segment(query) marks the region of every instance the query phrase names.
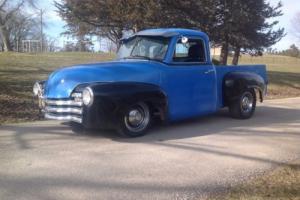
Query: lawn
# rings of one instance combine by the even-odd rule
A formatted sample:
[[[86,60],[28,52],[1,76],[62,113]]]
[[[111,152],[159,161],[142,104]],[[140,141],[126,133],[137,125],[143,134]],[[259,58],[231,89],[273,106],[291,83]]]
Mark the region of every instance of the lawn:
[[[113,56],[108,54],[78,53],[58,53],[36,54],[6,53],[0,53],[0,124],[7,123],[27,121],[38,120],[38,110],[36,106],[33,102],[32,87],[36,80],[44,80],[54,70],[60,67],[76,64],[97,62],[105,60],[111,60]]]
[[[271,99],[276,98],[293,97],[300,96],[300,58],[295,58],[283,56],[266,55],[262,57],[256,57],[242,56],[240,64],[266,64],[267,66],[268,75],[270,84],[268,90],[268,98]]]
[[[300,160],[297,160],[289,164],[284,165],[272,171],[267,172],[259,177],[254,178],[240,185],[234,186],[228,190],[227,194],[220,195],[210,199],[213,200],[263,200],[267,199],[272,200],[276,199],[285,200],[300,200]]]
[[[76,64],[97,62],[105,60],[112,60],[114,56],[107,54],[81,53],[56,53],[34,54],[12,53],[0,53],[0,124],[7,123],[25,121],[30,121],[38,119],[38,112],[37,107],[33,104],[32,87],[35,81],[46,79],[49,74],[54,70],[60,67]],[[300,59],[280,56],[273,56],[255,57],[243,56],[241,59],[241,64],[267,64],[268,68],[270,82],[269,89],[269,98],[278,98],[300,96]]]

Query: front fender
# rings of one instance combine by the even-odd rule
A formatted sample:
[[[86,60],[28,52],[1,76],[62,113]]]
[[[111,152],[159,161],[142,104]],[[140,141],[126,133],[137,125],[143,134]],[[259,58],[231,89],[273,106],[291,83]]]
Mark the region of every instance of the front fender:
[[[135,103],[142,101],[146,103],[153,109],[157,110],[160,114],[162,120],[166,120],[167,114],[167,96],[164,92],[159,86],[151,84],[144,83],[130,82],[115,82],[113,83],[98,83],[86,84],[78,86],[75,90],[77,92],[88,86],[93,90],[94,94],[94,101],[92,106],[84,108],[83,121],[86,127],[95,127],[95,123],[97,125],[101,124],[102,127],[107,125],[114,126],[118,118],[118,114],[125,108]]]
[[[248,72],[231,72],[224,76],[223,89],[225,104],[228,104],[228,101],[238,98],[245,89],[254,89],[258,91],[260,95],[260,99],[261,103],[263,101],[267,86],[263,78],[259,75],[254,73]]]

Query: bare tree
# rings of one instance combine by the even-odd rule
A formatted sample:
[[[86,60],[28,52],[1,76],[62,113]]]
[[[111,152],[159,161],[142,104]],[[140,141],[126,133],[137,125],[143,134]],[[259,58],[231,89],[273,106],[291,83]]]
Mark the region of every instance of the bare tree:
[[[3,44],[1,34],[0,36],[0,51],[4,51],[4,45]]]
[[[49,37],[46,38],[46,43],[47,51],[52,52],[54,52],[58,50],[58,43],[57,45],[58,41],[57,38]]]
[[[3,47],[4,51],[11,51],[12,49],[12,43],[10,40],[10,34],[9,27],[11,27],[12,23],[13,23],[17,13],[18,13],[27,5],[34,6],[34,0],[0,0],[0,37],[2,40]]]
[[[33,16],[28,16],[20,13],[16,13],[12,21],[7,27],[10,37],[10,41],[12,44],[12,50],[17,51],[19,52],[21,48],[20,47],[21,41],[25,39],[37,39],[40,37],[39,32],[39,20],[36,18],[31,17]]]

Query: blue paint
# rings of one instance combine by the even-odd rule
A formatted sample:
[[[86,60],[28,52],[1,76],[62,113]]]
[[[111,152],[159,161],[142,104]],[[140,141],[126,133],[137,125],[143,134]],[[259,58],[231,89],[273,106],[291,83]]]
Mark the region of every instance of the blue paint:
[[[208,36],[204,33],[199,31],[183,29],[152,29],[136,34],[139,35],[153,35],[171,37],[169,47],[163,62],[159,62],[151,60],[138,60],[126,59],[93,64],[86,64],[60,69],[52,73],[46,82],[45,93],[45,98],[69,98],[73,90],[79,85],[84,83],[103,82],[124,82],[128,81],[133,82],[148,83],[157,85],[167,94],[168,100],[169,119],[174,121],[215,112],[223,106],[222,84],[223,78],[228,72],[237,71],[244,71],[257,73],[267,81],[265,66],[213,66],[211,62]],[[173,53],[177,40],[183,36],[194,38],[199,38],[203,40],[205,44],[207,60],[204,64],[196,64],[172,63]]]
[[[52,74],[48,79],[45,94],[47,98],[69,98],[72,92],[78,84],[97,82],[106,82],[129,81],[142,82],[151,83],[157,85],[159,84],[160,76],[159,64],[155,62],[146,61],[130,60],[131,62],[128,61],[124,62],[125,61],[108,62],[92,64],[87,64],[64,68],[57,71]]]

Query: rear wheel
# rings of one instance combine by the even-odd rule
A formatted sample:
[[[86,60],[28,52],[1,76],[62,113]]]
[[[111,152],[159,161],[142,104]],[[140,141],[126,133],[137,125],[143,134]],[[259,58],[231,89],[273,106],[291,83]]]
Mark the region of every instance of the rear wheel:
[[[242,119],[248,119],[252,117],[255,111],[256,107],[256,94],[254,90],[255,89],[246,89],[237,99],[232,101],[229,106],[229,111],[231,115],[233,118]]]
[[[149,128],[151,121],[151,115],[150,110],[148,105],[142,102],[139,102],[129,107],[123,111],[120,117],[119,122],[119,130],[118,130],[121,135],[128,137],[136,137],[144,135],[148,128]]]

